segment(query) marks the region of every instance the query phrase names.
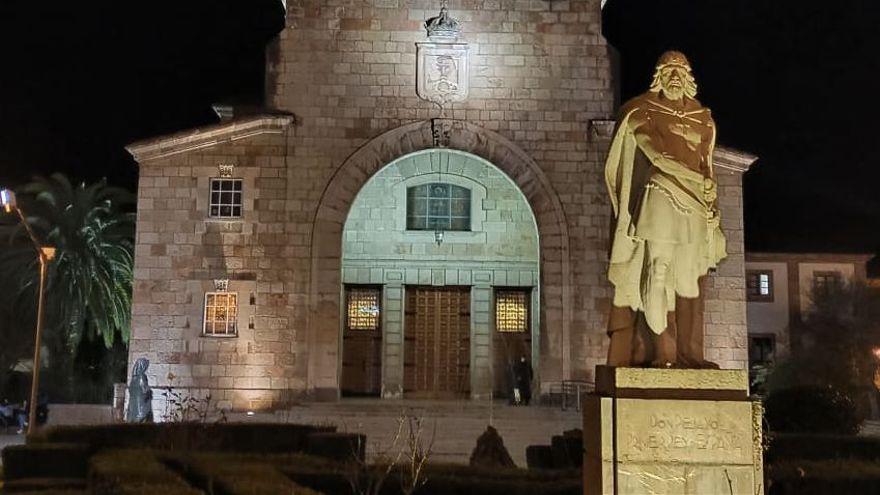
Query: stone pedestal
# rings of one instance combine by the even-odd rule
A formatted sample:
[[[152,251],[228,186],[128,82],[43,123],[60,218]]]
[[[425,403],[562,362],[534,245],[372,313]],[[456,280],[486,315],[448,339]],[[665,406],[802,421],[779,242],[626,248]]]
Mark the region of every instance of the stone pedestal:
[[[762,422],[762,405],[748,399],[748,373],[744,370],[697,370],[618,368],[598,366],[596,376],[596,392],[586,398],[584,410],[584,495],[706,494],[763,495]]]

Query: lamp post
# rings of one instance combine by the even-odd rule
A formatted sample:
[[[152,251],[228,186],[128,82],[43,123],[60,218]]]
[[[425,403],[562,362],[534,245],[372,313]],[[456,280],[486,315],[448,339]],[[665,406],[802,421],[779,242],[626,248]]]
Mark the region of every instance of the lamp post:
[[[17,205],[16,198],[13,191],[4,189],[0,193],[0,204],[7,213],[15,212],[18,216],[30,239],[36,252],[39,263],[39,285],[37,315],[35,334],[35,344],[32,375],[32,382],[28,412],[28,435],[32,434],[36,427],[36,419],[37,399],[39,384],[41,338],[44,308],[45,287],[48,263],[54,258],[55,248],[41,245],[27,221],[21,209]]]

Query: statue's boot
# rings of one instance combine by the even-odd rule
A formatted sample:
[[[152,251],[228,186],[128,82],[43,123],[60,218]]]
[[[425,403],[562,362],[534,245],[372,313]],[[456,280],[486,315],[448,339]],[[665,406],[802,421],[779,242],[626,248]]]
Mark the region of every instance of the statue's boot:
[[[696,369],[720,369],[719,365],[704,358],[704,324],[703,311],[704,307],[703,286],[703,278],[699,281],[700,293],[697,298],[687,298],[676,296],[676,308],[674,320],[677,327],[677,359],[680,367]]]
[[[633,347],[633,340],[635,329],[635,319],[636,313],[628,307],[612,306],[609,317],[608,328],[608,334],[610,341],[608,352],[607,365],[618,367],[625,367],[633,365],[632,355]]]
[[[675,322],[675,314],[668,311],[666,328],[662,333],[658,334],[652,332],[653,338],[654,355],[651,364],[652,367],[661,368],[667,368],[680,367],[680,363],[677,360],[677,330]]]

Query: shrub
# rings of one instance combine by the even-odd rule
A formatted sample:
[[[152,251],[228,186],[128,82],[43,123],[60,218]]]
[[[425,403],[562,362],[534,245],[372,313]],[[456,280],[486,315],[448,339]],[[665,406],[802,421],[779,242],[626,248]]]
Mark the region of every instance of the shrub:
[[[793,460],[824,460],[845,459],[860,460],[872,462],[880,462],[880,438],[856,436],[801,434],[787,433],[789,434],[774,434],[767,450],[765,457],[767,463],[783,462]]]
[[[89,483],[90,493],[97,495],[146,495],[150,494],[173,495],[201,495],[202,491],[191,488],[187,482],[161,462],[153,451],[141,450],[118,450],[102,452],[94,456],[90,462]]]
[[[362,462],[365,460],[366,448],[366,436],[361,434],[329,432],[316,432],[308,435],[308,443],[306,451],[308,454],[338,461],[345,462],[356,460]]]
[[[835,461],[787,461],[771,465],[767,470],[768,486],[767,495],[822,495],[835,494],[858,495],[874,495],[880,492],[880,465],[874,462],[833,460]]]
[[[206,492],[228,495],[274,495],[281,494],[304,495],[319,495],[318,492],[299,486],[278,470],[269,459],[255,459],[225,454],[192,454],[194,455],[173,456],[167,460],[169,465],[193,484]]]
[[[526,453],[527,465],[529,469],[554,469],[553,454],[552,446],[544,445],[531,445],[526,447]]]
[[[29,495],[86,495],[86,484],[84,479],[39,478],[26,478],[12,481],[0,485],[0,493],[7,494],[12,494],[21,493]]]
[[[268,453],[305,451],[308,444],[307,436],[313,433],[334,431],[336,427],[288,424],[236,423],[216,424],[189,423],[163,423],[159,424],[121,424],[86,426],[63,426],[49,427],[34,437],[29,438],[29,442],[58,442],[87,444],[97,449],[131,449],[148,448],[185,451],[189,450]]]
[[[854,401],[847,395],[830,387],[802,386],[772,392],[765,404],[766,412],[765,416],[771,431],[788,432],[856,434],[864,418],[860,415]]]
[[[582,495],[583,491],[580,470],[543,472],[535,472],[518,469],[494,469],[472,468],[468,466],[435,464],[427,466],[426,483],[416,491],[414,495]],[[299,484],[328,493],[348,493],[349,486],[344,474],[340,471],[324,470],[318,471],[311,467],[303,467],[292,465],[282,470]],[[398,471],[391,474],[383,486],[381,495],[398,495],[402,494]]]
[[[5,480],[12,480],[32,478],[85,479],[88,469],[88,462],[91,452],[88,445],[73,444],[47,443],[34,445],[18,445],[6,447],[2,454]]]

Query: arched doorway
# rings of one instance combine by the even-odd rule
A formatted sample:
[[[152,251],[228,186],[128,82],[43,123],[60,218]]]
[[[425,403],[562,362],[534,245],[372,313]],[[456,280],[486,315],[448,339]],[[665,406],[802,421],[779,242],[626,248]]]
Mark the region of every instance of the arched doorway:
[[[384,133],[367,142],[340,165],[321,193],[310,236],[311,265],[308,276],[309,294],[305,338],[300,362],[308,368],[308,388],[319,397],[337,396],[340,390],[342,369],[340,329],[343,323],[345,302],[341,291],[342,269],[343,227],[356,196],[366,182],[388,164],[410,153],[435,148],[463,151],[490,162],[511,179],[526,198],[535,218],[539,235],[540,275],[540,304],[533,305],[540,322],[539,341],[531,343],[540,360],[535,367],[536,382],[543,390],[551,383],[570,375],[571,364],[572,280],[569,228],[560,199],[543,170],[522,150],[503,136],[465,121],[433,119],[409,123]],[[491,391],[489,379],[472,380],[470,395],[474,398],[488,397]],[[384,389],[385,397],[403,396],[402,383],[399,391]]]
[[[392,161],[371,177],[359,191],[346,218],[342,234],[342,364],[340,386],[343,395],[371,395],[444,398],[469,396],[473,390],[494,389],[496,395],[505,395],[510,389],[512,363],[522,356],[534,363],[540,325],[540,265],[538,228],[532,209],[519,187],[497,166],[473,154],[442,148],[434,148],[411,153]]]

